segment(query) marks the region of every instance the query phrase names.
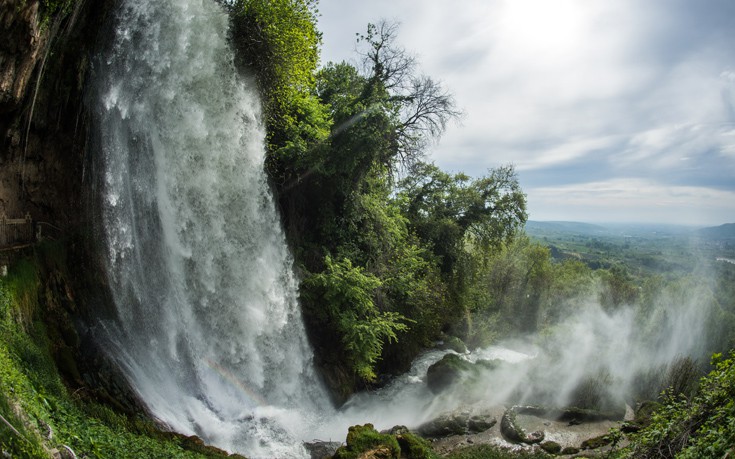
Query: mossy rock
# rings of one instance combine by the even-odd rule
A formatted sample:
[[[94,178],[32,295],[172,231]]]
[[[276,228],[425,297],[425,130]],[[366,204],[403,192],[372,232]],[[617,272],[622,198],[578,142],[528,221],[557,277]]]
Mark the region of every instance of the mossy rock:
[[[401,449],[395,435],[383,434],[375,430],[373,425],[369,423],[361,426],[357,425],[349,427],[345,446],[340,447],[334,454],[334,459],[351,459],[364,458],[397,459],[401,458]]]
[[[442,340],[443,342],[439,347],[442,349],[447,349],[452,350],[460,354],[466,353],[468,351],[467,347],[463,341],[459,338],[455,336],[447,336]]]
[[[653,401],[643,401],[637,408],[635,412],[634,423],[640,426],[646,426],[651,423],[651,418],[654,412],[660,408],[660,403]]]
[[[552,454],[556,455],[561,453],[562,449],[560,444],[556,442],[552,441],[546,441],[539,444],[540,448],[546,452],[550,454]]]
[[[485,359],[481,359],[476,361],[475,365],[478,370],[481,369],[491,371],[497,370],[500,366],[507,362],[499,359],[493,359],[489,360]]]
[[[606,446],[612,443],[612,439],[607,435],[603,435],[591,438],[582,442],[581,447],[582,450],[591,449],[598,449],[602,447]]]
[[[427,438],[440,438],[455,435],[463,435],[483,432],[493,427],[497,422],[496,418],[486,415],[472,415],[468,412],[461,412],[442,415],[436,418],[419,426],[417,430],[420,435]]]
[[[404,426],[397,426],[386,432],[377,432],[371,424],[350,426],[345,446],[340,447],[334,454],[333,459],[421,459],[436,459],[437,455],[433,451],[429,443],[411,432]]]
[[[435,393],[439,393],[445,390],[449,387],[461,381],[466,374],[474,369],[474,365],[455,354],[450,353],[445,355],[442,359],[432,365],[428,368],[426,381],[430,390]]]
[[[408,431],[399,434],[395,436],[401,449],[401,458],[410,459],[431,459],[436,457],[436,456],[428,442]]]
[[[579,453],[581,449],[574,447],[566,447],[561,450],[561,455],[575,455]]]

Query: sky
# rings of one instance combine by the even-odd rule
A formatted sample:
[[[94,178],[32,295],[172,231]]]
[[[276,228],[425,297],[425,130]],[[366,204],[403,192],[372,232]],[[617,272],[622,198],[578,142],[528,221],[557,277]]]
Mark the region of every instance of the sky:
[[[346,61],[357,64],[356,33],[365,32],[367,24],[384,19],[400,23],[398,43],[417,58],[422,73],[442,82],[464,114],[429,151],[428,159],[447,171],[479,176],[500,165],[513,164],[528,201],[529,219],[595,222],[667,223],[704,226],[735,222],[735,0],[319,0],[319,27],[323,34],[322,63]]]

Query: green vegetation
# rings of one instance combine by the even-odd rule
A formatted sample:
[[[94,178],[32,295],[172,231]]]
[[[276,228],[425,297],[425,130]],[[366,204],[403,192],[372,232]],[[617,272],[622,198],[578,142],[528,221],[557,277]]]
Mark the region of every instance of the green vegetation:
[[[719,458],[728,457],[735,453],[735,351],[726,359],[718,354],[713,357],[714,370],[701,379],[698,391],[691,397],[669,390],[663,394],[661,404],[650,416],[650,423],[633,438],[632,444],[624,453],[626,457],[637,458]]]
[[[470,446],[456,450],[446,456],[445,459],[548,459],[552,456],[542,451],[533,450],[529,451],[523,450],[515,451],[503,448],[495,445],[484,444]]]
[[[372,424],[366,424],[362,426],[358,425],[349,428],[345,446],[340,447],[332,458],[337,459],[351,459],[371,457],[389,459],[434,459],[438,457],[427,442],[411,433],[404,427],[396,427],[389,433],[380,433],[375,430]]]
[[[0,449],[5,457],[30,458],[48,458],[53,449],[60,450],[66,445],[80,457],[99,458],[186,458],[227,457],[225,453],[212,448],[194,449],[192,440],[180,435],[161,432],[151,421],[143,416],[124,416],[92,398],[93,392],[83,386],[70,389],[69,385],[76,382],[63,379],[57,368],[66,345],[63,338],[59,335],[60,323],[66,315],[57,306],[68,298],[60,298],[55,286],[65,282],[64,253],[61,244],[45,244],[13,265],[7,278],[0,278],[0,413]]]
[[[322,319],[328,329],[336,330],[342,340],[342,344],[347,352],[346,359],[362,379],[372,382],[376,376],[373,370],[373,366],[381,354],[384,340],[391,342],[398,340],[396,333],[407,330],[406,318],[395,312],[378,312],[373,302],[373,293],[382,283],[373,275],[365,274],[363,269],[353,267],[348,258],[334,264],[329,256],[325,259],[327,271],[308,277],[306,287],[312,295],[317,295],[326,302],[326,308],[313,313],[323,315]]]
[[[233,43],[237,51],[238,63],[245,73],[253,73],[260,90],[263,100],[270,149],[280,155],[292,157],[302,153],[307,144],[314,144],[324,140],[328,133],[326,114],[317,102],[313,92],[315,70],[318,64],[321,35],[316,28],[316,0],[237,0],[231,3],[227,2],[232,20],[231,33]]]
[[[40,5],[40,28],[48,28],[51,24],[52,19],[59,21],[63,19],[71,13],[72,9],[77,2],[77,0],[41,0]]]

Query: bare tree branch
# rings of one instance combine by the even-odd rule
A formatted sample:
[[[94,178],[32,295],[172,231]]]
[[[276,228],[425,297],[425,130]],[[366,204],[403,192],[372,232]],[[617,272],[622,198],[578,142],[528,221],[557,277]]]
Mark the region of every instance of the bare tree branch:
[[[399,24],[383,20],[376,24],[368,24],[367,35],[359,35],[358,41],[368,44],[367,49],[363,54],[363,71],[369,83],[366,89],[368,96],[379,94],[397,115],[398,121],[392,141],[398,161],[404,167],[408,168],[423,156],[425,147],[443,134],[449,121],[461,117],[461,111],[457,108],[453,97],[443,87],[440,83],[425,75],[415,75],[416,59],[395,43]]]

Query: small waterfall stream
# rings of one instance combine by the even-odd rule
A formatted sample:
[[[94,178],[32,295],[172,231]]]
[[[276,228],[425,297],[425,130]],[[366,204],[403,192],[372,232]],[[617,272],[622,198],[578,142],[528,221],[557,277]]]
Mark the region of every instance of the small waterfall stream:
[[[104,161],[103,223],[107,249],[107,270],[119,320],[104,324],[111,351],[154,416],[178,432],[197,435],[222,448],[255,456],[300,457],[305,453],[298,440],[312,422],[305,416],[330,411],[329,399],[315,373],[296,298],[297,287],[285,241],[263,169],[263,131],[255,88],[237,75],[227,41],[228,17],[212,0],[123,0],[119,8],[111,53],[103,58],[98,74],[100,142]]]

